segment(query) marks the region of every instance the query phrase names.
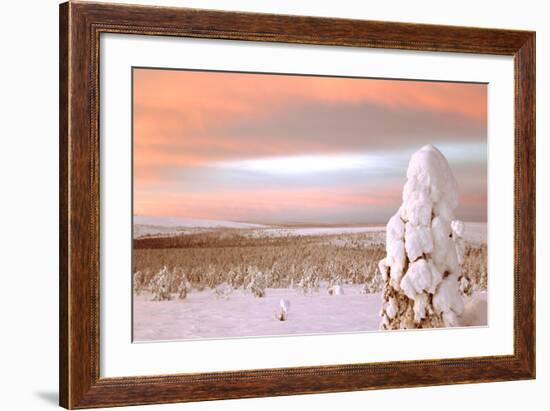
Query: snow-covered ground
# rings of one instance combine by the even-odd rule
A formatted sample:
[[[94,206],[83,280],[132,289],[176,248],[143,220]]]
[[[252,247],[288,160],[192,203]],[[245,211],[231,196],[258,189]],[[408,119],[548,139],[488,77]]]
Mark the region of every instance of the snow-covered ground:
[[[133,224],[134,238],[137,238],[148,235],[170,235],[194,233],[199,230],[223,228],[242,229],[258,229],[268,227],[264,225],[239,222],[230,221],[199,219],[168,217],[138,216],[134,216]]]
[[[142,224],[134,224],[133,229],[133,237],[138,238],[146,236],[172,236],[182,234],[188,234],[192,233],[196,231],[196,229],[182,228],[167,226],[161,226]]]
[[[157,301],[150,301],[150,295],[145,294],[134,297],[134,342],[192,339],[295,335],[331,333],[377,331],[380,323],[379,313],[381,301],[381,294],[362,294],[360,285],[343,285],[344,295],[328,295],[326,288],[317,293],[304,295],[293,289],[268,289],[265,298],[256,298],[245,290],[236,290],[226,298],[216,296],[212,290],[192,291],[185,300]],[[466,304],[465,325],[486,325],[486,293],[476,293],[472,301]],[[289,300],[290,308],[287,321],[279,321],[276,316],[280,309],[280,299]]]
[[[473,244],[479,245],[482,244],[487,243],[487,222],[464,222],[465,228],[463,235],[464,240]]]
[[[251,235],[258,237],[265,236],[273,237],[290,236],[313,236],[328,235],[351,234],[370,233],[383,232],[386,228],[383,226],[345,226],[341,227],[310,227],[302,228],[304,227],[290,228],[269,228],[254,230],[252,230]]]
[[[239,222],[218,220],[199,219],[172,217],[139,216],[134,216],[134,224],[169,227],[175,228],[175,227],[198,228],[218,228],[222,227],[227,228],[263,228],[267,226],[263,225]]]
[[[370,233],[374,234],[372,240],[385,240],[385,226],[381,225],[350,226],[334,227],[292,227],[288,228],[272,227],[265,225],[228,221],[208,220],[189,219],[162,217],[152,217],[134,216],[134,238],[150,235],[178,235],[209,231],[222,228],[242,229],[242,234],[253,238],[268,237],[315,236],[325,235],[330,236],[348,234],[357,234]],[[476,244],[487,242],[487,224],[483,222],[465,222],[464,240]]]
[[[461,317],[461,326],[473,326],[488,325],[487,298],[487,292],[476,292],[470,297],[466,297],[465,302],[464,311]]]

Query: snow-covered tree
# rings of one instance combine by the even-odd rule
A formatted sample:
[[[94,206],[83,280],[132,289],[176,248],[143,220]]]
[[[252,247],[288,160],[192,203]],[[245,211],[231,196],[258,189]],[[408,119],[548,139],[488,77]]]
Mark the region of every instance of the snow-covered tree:
[[[372,269],[369,266],[368,274],[367,278],[364,284],[362,291],[363,294],[377,293],[382,291],[384,286],[384,282],[379,272],[378,268],[377,263],[373,264],[377,267]]]
[[[151,282],[151,286],[152,300],[157,301],[170,300],[171,296],[169,290],[170,283],[169,272],[165,265],[154,277]]]
[[[243,286],[244,279],[244,275],[243,274],[240,266],[237,266],[229,270],[227,274],[228,282],[234,289],[237,289]]]
[[[340,275],[332,275],[328,282],[327,293],[330,295],[339,295],[344,294],[343,285],[343,281]],[[333,272],[332,270],[331,273]]]
[[[391,217],[386,226],[386,257],[380,261],[379,268],[384,281],[383,300],[381,311],[382,320],[381,329],[426,328],[458,325],[464,306],[462,295],[460,291],[461,266],[464,259],[463,222],[455,220],[454,212],[458,204],[457,183],[446,159],[438,149],[428,144],[412,155],[407,170],[407,181],[403,190],[403,203],[395,215]]]
[[[267,284],[265,276],[257,267],[253,266],[247,268],[248,273],[250,280],[247,287],[255,296],[260,298],[265,296],[266,292],[265,291]]]

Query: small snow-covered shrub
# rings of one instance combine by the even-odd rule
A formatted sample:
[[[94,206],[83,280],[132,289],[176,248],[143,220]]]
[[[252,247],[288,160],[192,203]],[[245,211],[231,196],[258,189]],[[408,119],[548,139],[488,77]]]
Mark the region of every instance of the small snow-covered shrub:
[[[214,288],[214,293],[218,299],[219,298],[228,299],[230,295],[233,291],[233,287],[227,283],[223,283]]]
[[[384,287],[384,283],[382,279],[382,275],[377,271],[377,273],[368,280],[365,283],[363,287],[362,292],[365,294],[378,293],[382,291]]]
[[[332,277],[331,277],[329,281],[327,289],[327,293],[330,295],[338,295],[343,294],[342,279],[340,275],[336,275]]]
[[[464,260],[465,245],[462,237],[465,224],[455,219],[454,212],[458,204],[457,184],[447,161],[438,149],[428,144],[412,155],[407,171],[407,181],[403,190],[403,203],[397,212],[388,222],[386,229],[386,257],[380,261],[379,266],[384,283],[383,301],[381,311],[382,320],[381,329],[412,328],[423,328],[458,325],[458,318],[462,313],[464,306],[459,279],[463,278],[461,266]]]
[[[183,277],[179,279],[179,284],[177,290],[178,299],[184,299],[186,298],[188,293],[191,289],[191,286],[185,275]]]
[[[185,299],[187,296],[188,292],[188,288],[186,283],[185,282],[181,282],[179,287],[178,288],[177,292],[178,296],[178,299]]]
[[[175,267],[171,270],[168,269],[168,273],[169,293],[178,293],[178,298],[185,298],[187,293],[191,287],[185,271],[180,267]]]
[[[216,269],[213,265],[209,265],[208,268],[204,274],[204,278],[203,281],[207,287],[212,288],[217,284],[221,276],[219,274]]]
[[[265,289],[267,285],[266,283],[266,279],[263,273],[256,268],[258,267],[249,267],[248,270],[249,282],[247,288],[254,296],[259,298],[264,297],[266,293]]]
[[[290,301],[289,301],[285,299],[281,299],[280,302],[280,309],[276,317],[279,321],[286,321],[288,317],[288,312],[290,308]]]
[[[362,293],[366,294],[377,293],[382,291],[384,286],[384,282],[381,274],[378,268],[378,261],[371,261],[366,264],[366,268],[365,275],[363,280],[364,284],[362,291]]]
[[[243,287],[243,285],[245,278],[240,267],[236,267],[228,270],[227,277],[228,283],[234,288],[232,289],[237,289]]]
[[[152,301],[159,301],[170,300],[171,298],[169,290],[170,283],[169,278],[169,272],[165,265],[151,281],[151,285]]]
[[[303,294],[306,294],[314,292],[318,292],[320,287],[319,281],[319,277],[316,271],[311,265],[307,265],[304,269],[303,274],[301,278],[298,283],[298,286]]]
[[[338,285],[334,285],[328,288],[328,294],[331,295],[343,295],[344,293],[344,289],[342,285],[336,284]]]

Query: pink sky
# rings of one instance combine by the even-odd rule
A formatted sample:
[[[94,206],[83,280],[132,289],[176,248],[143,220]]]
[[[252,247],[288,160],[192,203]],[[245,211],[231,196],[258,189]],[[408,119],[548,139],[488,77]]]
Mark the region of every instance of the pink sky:
[[[486,219],[486,85],[474,84],[211,72],[176,70],[134,69],[134,213],[140,215],[186,217],[266,222],[377,222],[394,212],[399,203],[408,155],[426,143],[436,144],[448,158],[459,182],[467,219]]]

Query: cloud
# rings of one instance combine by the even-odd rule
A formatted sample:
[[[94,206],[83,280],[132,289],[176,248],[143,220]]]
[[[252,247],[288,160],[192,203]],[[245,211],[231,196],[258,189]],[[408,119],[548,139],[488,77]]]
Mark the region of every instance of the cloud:
[[[371,103],[352,103],[324,104],[308,102],[295,102],[282,109],[273,111],[269,118],[248,118],[226,125],[223,130],[213,131],[214,135],[220,138],[227,136],[238,136],[245,141],[261,136],[267,145],[291,141],[297,143],[308,141],[311,149],[321,152],[329,152],[350,150],[378,150],[396,147],[416,141],[416,145],[422,146],[422,142],[445,141],[454,142],[458,137],[471,141],[483,139],[486,135],[486,122],[466,117],[462,114],[422,110],[415,108],[394,108]]]
[[[306,222],[316,221],[321,222],[330,216],[340,222],[349,222],[359,219],[364,222],[369,221],[372,208],[386,209],[388,201],[398,204],[400,197],[399,191],[388,187],[386,191],[372,191],[373,194],[347,186],[342,187],[331,187],[321,190],[314,188],[264,188],[249,190],[243,189],[239,191],[173,192],[164,193],[162,203],[157,202],[158,193],[141,192],[139,204],[135,204],[134,213],[140,215],[186,216],[195,218],[224,219],[243,221],[283,222]]]
[[[192,153],[191,161],[196,161],[201,154],[206,160],[224,155],[236,157],[238,150],[247,150],[250,155],[294,154],[300,150],[334,151],[334,142],[341,141],[351,146],[355,144],[388,141],[385,137],[406,138],[403,133],[414,132],[432,135],[437,132],[448,135],[450,130],[463,135],[479,135],[485,129],[486,107],[486,85],[431,82],[251,74],[164,70],[134,69],[134,133],[137,155],[150,149],[168,153],[165,163],[175,162],[174,153],[179,151],[185,161],[185,154]]]
[[[345,102],[350,103],[373,102],[392,107],[412,107],[443,112],[461,113],[466,116],[483,120],[486,116],[486,86],[481,84],[348,78],[315,76],[209,72],[205,71],[134,69],[134,99],[144,108],[150,107],[165,110],[197,107],[196,119],[203,122],[213,120],[208,117],[201,117],[200,113],[207,109],[223,112],[227,116],[246,114],[268,114],[274,107],[287,105],[290,101],[303,99],[330,104]]]
[[[313,77],[134,69],[134,212],[145,214],[265,221],[284,218],[296,221],[329,219],[350,222],[372,219],[383,221],[398,206],[408,158],[419,146],[434,142],[446,154],[464,189],[464,210],[471,216],[485,212],[482,206],[486,189],[486,85],[405,81]]]

